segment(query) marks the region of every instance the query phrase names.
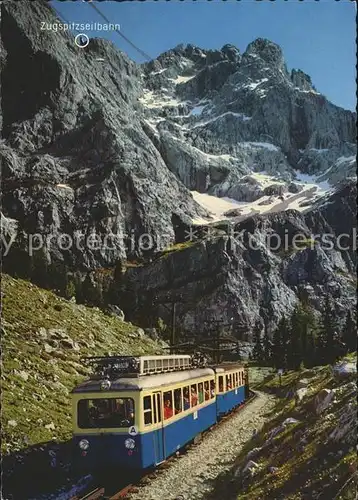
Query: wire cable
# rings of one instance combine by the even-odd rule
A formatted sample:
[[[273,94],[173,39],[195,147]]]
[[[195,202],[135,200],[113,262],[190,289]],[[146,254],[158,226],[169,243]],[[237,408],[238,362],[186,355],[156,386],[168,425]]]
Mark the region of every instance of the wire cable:
[[[128,43],[139,53],[146,59],[150,62],[153,58],[145,52],[143,51],[128,39],[120,30],[116,29],[115,30],[117,34],[118,34]],[[93,2],[88,2],[88,5],[92,7],[108,24],[112,24],[109,20],[100,10]]]
[[[70,23],[56,8],[52,5],[51,4],[51,8],[57,13],[58,17],[64,21],[64,23],[70,26],[74,25],[76,23]],[[78,34],[80,32],[74,27],[74,32],[75,30]]]

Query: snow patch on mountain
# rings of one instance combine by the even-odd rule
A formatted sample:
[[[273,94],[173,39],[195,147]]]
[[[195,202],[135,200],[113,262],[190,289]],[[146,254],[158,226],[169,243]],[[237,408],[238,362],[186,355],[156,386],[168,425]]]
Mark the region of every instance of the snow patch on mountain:
[[[196,123],[192,128],[196,128],[205,126],[209,124],[230,116],[237,118],[238,118],[242,121],[248,121],[252,119],[252,117],[247,116],[241,113],[237,113],[229,111],[220,115],[207,120]]]
[[[180,101],[173,97],[164,95],[160,97],[152,91],[144,88],[144,92],[142,97],[139,97],[139,101],[146,107],[152,109],[167,107],[172,106],[178,106],[181,104],[188,104],[184,101]]]
[[[276,146],[272,145],[274,144],[263,142],[244,142],[240,143],[240,146],[247,148],[253,147],[254,148],[265,148],[271,151],[279,151],[280,149]]]

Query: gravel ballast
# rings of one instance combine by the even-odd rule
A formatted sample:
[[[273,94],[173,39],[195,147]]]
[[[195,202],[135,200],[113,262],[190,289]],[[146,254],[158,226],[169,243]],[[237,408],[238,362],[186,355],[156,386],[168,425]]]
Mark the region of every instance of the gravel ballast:
[[[131,500],[199,500],[207,498],[215,486],[215,482],[219,475],[230,470],[234,464],[236,458],[244,444],[252,438],[253,433],[261,428],[267,419],[266,415],[269,410],[273,408],[274,400],[273,396],[257,392],[257,397],[247,406],[207,434],[201,442],[175,461],[157,477],[144,486],[140,487],[139,491],[130,495]]]

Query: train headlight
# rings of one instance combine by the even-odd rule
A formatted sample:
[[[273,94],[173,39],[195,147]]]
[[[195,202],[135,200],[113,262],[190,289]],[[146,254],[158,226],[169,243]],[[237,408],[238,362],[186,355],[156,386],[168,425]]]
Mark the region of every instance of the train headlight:
[[[89,446],[89,441],[85,439],[82,439],[78,444],[81,450],[85,451],[88,450],[88,449],[90,445]]]
[[[101,390],[109,390],[111,386],[111,382],[108,380],[103,380],[102,382],[101,380],[100,386]]]
[[[129,439],[126,439],[124,443],[126,448],[129,449],[134,449],[135,447],[135,441],[131,438],[127,438]]]

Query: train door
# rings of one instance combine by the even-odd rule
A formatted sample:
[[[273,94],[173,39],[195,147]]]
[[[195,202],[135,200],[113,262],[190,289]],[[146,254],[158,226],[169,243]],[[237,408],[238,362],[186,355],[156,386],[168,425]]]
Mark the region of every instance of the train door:
[[[153,402],[153,418],[154,424],[161,424],[154,432],[154,443],[155,459],[155,463],[158,464],[164,461],[165,456],[164,455],[164,444],[163,427],[162,404],[162,392],[156,392],[152,394]]]

